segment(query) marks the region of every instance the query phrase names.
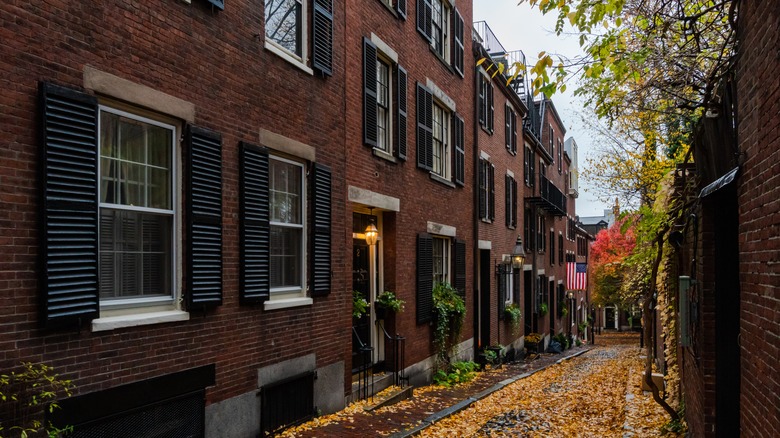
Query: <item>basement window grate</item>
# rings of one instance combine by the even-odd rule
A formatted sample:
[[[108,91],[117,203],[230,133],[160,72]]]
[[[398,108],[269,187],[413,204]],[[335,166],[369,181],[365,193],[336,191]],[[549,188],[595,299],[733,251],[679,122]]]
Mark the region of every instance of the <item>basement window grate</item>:
[[[261,430],[263,435],[272,434],[286,428],[306,421],[314,417],[315,410],[313,388],[315,376],[315,372],[311,371],[294,376],[262,387],[260,392],[261,402]]]

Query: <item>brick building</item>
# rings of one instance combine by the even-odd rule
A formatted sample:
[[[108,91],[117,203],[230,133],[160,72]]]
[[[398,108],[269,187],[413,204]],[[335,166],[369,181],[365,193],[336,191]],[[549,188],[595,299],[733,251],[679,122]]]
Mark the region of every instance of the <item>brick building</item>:
[[[282,403],[274,385],[290,378],[303,384],[300,394],[325,413],[343,407],[350,361],[345,351],[350,331],[346,255],[339,252],[345,226],[345,132],[340,109],[345,107],[345,11],[328,1],[257,3],[208,0],[6,3],[0,6],[3,90],[0,94],[0,131],[5,142],[0,150],[0,192],[4,202],[0,222],[5,254],[0,269],[0,289],[5,305],[0,311],[0,369],[8,370],[22,361],[45,362],[76,384],[75,396],[62,403],[58,421],[77,426],[77,435],[120,436],[127,424],[156,414],[157,421],[135,423],[136,435],[183,434],[218,436],[253,436],[281,420],[271,407]]]
[[[379,317],[375,311],[355,320],[352,344],[353,370],[358,372],[361,366],[385,363],[392,372],[399,366],[406,368],[404,376],[414,384],[430,381],[433,359],[432,337],[433,287],[437,282],[447,282],[456,287],[467,304],[467,316],[472,314],[472,274],[467,267],[472,265],[474,229],[472,215],[474,170],[469,154],[473,143],[473,55],[464,47],[471,34],[472,2],[437,0],[430,1],[372,0],[346,8],[346,158],[347,162],[346,227],[351,230],[342,242],[352,253],[351,277],[344,279],[372,303],[380,292],[391,291],[405,302],[405,311]],[[457,355],[472,358],[472,326],[465,323]],[[405,338],[403,363],[395,362],[393,339],[397,334]],[[380,237],[376,245],[367,245],[364,231],[374,223]]]
[[[685,401],[687,422],[692,436],[777,436],[780,432],[780,388],[777,381],[780,331],[777,301],[778,282],[777,239],[779,219],[777,174],[780,84],[771,76],[780,66],[777,54],[780,44],[777,29],[780,5],[773,3],[740,2],[737,25],[739,52],[733,76],[719,89],[721,107],[700,124],[694,146],[697,177],[700,183],[699,204],[687,228],[685,253],[692,262],[690,268],[684,264],[679,269],[686,279],[680,296],[682,389]]]

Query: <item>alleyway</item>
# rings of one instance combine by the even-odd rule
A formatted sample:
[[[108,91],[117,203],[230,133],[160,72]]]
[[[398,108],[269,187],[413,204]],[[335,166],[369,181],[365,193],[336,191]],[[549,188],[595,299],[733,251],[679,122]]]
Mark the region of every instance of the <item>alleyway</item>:
[[[449,390],[435,387],[416,388],[414,399],[371,412],[364,412],[362,404],[356,403],[339,413],[319,418],[284,433],[286,437],[371,436],[404,436],[428,416],[477,394],[496,382],[538,369],[542,370],[508,385],[455,414],[444,418],[423,430],[419,436],[452,438],[459,437],[507,436],[582,437],[648,437],[660,435],[659,428],[667,421],[661,408],[653,402],[651,396],[638,390],[643,363],[635,334],[597,336],[597,343],[581,355],[558,363],[554,362],[579,349],[568,350],[564,355],[546,355],[530,363],[516,363],[482,374],[476,382]]]

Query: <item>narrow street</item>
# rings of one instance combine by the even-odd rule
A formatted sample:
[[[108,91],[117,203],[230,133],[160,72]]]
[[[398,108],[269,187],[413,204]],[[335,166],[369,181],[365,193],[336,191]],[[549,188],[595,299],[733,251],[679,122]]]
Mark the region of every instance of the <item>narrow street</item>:
[[[667,421],[662,411],[653,401],[649,393],[644,394],[638,388],[642,367],[639,347],[617,344],[597,347],[582,355],[545,369],[525,379],[520,380],[475,403],[471,407],[428,428],[420,435],[426,437],[508,436],[593,437],[633,437],[660,436],[659,428]]]
[[[502,380],[532,373],[477,401],[461,411],[438,420],[415,436],[456,438],[465,437],[594,437],[660,437],[660,427],[668,421],[663,411],[648,393],[643,393],[639,387],[643,363],[636,333],[606,333],[596,336],[596,344],[574,348],[561,354],[543,354],[540,358],[510,363],[480,374],[473,382],[449,388],[434,386],[416,388],[412,399],[371,411],[363,410],[369,402],[358,402],[335,414],[323,416],[283,432],[282,436],[293,438],[310,437],[324,437],[409,436],[425,425],[428,418],[478,394]]]

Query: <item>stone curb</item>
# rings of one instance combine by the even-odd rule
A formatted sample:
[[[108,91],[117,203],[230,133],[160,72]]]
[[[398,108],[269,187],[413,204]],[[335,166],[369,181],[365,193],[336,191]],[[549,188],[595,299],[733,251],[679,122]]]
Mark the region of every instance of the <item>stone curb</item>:
[[[424,430],[439,421],[447,417],[466,409],[474,403],[501,389],[514,382],[528,377],[553,365],[557,365],[565,361],[583,354],[592,349],[588,348],[560,359],[543,367],[504,380],[479,393],[465,399],[449,407],[437,412],[422,420],[421,424],[413,428],[397,432],[391,435],[390,438],[405,438],[415,436],[419,434]]]

